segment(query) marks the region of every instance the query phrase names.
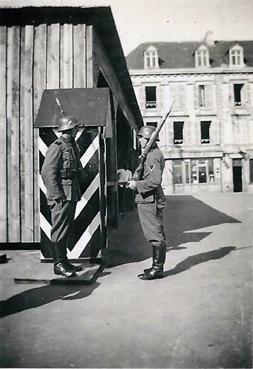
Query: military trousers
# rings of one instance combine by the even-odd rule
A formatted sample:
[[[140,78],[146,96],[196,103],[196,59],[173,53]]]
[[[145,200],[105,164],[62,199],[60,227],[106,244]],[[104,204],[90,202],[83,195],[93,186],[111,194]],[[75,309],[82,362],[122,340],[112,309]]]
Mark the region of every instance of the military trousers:
[[[74,220],[75,213],[76,207],[77,202],[66,201],[62,204],[54,201],[47,201],[51,211],[51,219],[52,223],[51,234],[51,242],[58,242],[69,237],[71,232]]]
[[[163,246],[166,244],[165,235],[163,224],[163,209],[158,208],[156,203],[138,203],[137,206],[140,221],[143,232],[146,239],[153,246]]]

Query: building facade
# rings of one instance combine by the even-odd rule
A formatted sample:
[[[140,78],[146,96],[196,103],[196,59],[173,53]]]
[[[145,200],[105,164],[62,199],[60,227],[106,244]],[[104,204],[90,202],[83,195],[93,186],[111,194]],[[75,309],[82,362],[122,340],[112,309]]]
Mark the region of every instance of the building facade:
[[[207,39],[203,42],[184,42],[180,43],[158,42],[141,44],[127,56],[127,62],[137,98],[145,125],[156,125],[169,108],[170,104],[174,100],[172,111],[160,133],[160,146],[166,161],[163,183],[166,194],[177,193],[192,193],[200,191],[228,192],[253,191],[253,41],[214,41]]]

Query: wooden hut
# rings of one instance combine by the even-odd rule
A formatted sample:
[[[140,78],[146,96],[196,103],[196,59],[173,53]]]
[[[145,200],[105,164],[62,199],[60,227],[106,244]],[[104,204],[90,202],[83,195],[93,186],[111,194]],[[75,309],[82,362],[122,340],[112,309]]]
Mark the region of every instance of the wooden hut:
[[[18,244],[43,243],[49,237],[48,230],[42,228],[43,222],[48,221],[43,186],[40,180],[40,169],[47,146],[57,137],[56,127],[47,120],[42,123],[36,118],[42,102],[54,91],[60,92],[74,90],[80,108],[80,93],[86,96],[83,101],[93,102],[94,113],[101,108],[106,114],[105,119],[96,125],[92,124],[79,138],[84,159],[83,164],[94,179],[98,175],[98,182],[88,183],[84,190],[88,191],[79,208],[80,214],[85,208],[85,217],[78,222],[78,230],[83,234],[87,233],[86,241],[82,239],[81,249],[72,255],[79,257],[83,256],[84,248],[91,243],[93,236],[99,232],[101,248],[106,242],[106,230],[108,226],[117,227],[119,213],[117,177],[117,169],[127,165],[131,170],[137,157],[135,132],[142,124],[142,119],[130,79],[121,45],[110,7],[87,8],[83,7],[24,7],[20,8],[0,8],[0,89],[1,93],[0,106],[0,195],[1,199],[0,214],[0,244]],[[98,191],[100,200],[95,204],[89,202],[94,200],[93,196]],[[98,96],[105,99],[103,104],[96,104]]]

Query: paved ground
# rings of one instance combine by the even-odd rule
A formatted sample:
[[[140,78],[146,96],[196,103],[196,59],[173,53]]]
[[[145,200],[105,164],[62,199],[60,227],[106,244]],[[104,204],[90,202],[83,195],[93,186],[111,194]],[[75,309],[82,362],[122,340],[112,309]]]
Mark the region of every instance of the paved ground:
[[[136,275],[150,264],[150,253],[142,236],[136,212],[131,212],[121,220],[120,230],[114,231],[110,237],[110,264],[92,285],[42,285],[14,284],[14,277],[41,273],[53,278],[51,265],[40,263],[38,251],[8,251],[9,263],[0,265],[2,305],[0,367],[36,367],[131,368],[252,368],[252,344],[253,330],[252,319],[253,303],[252,299],[253,213],[253,194],[235,193],[231,194],[205,194],[190,196],[168,196],[165,218],[168,247],[164,280],[140,281]]]

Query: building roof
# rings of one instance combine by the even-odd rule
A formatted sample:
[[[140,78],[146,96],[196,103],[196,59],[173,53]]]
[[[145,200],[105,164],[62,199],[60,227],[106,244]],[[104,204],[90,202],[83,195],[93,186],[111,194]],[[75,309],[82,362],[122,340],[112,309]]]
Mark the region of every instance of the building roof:
[[[91,7],[89,8],[80,6],[78,7],[67,6],[63,7],[51,7],[53,6],[38,7],[34,6],[14,8],[5,8],[0,6],[0,26],[31,25],[58,23],[81,24],[94,25],[96,31],[100,38],[110,60],[115,73],[118,79],[124,93],[130,109],[135,119],[137,127],[143,126],[143,122],[142,118],[127,67],[125,58],[112,13],[110,7]]]
[[[148,49],[151,45],[157,49],[159,58],[159,65],[160,69],[177,68],[195,68],[195,62],[194,53],[204,42],[149,42],[141,44],[126,56],[127,64],[129,69],[144,69],[144,51]],[[214,41],[213,45],[206,45],[209,51],[210,61],[210,67],[221,67],[228,66],[229,62],[229,49],[236,44],[238,44],[243,47],[244,53],[244,61],[246,66],[253,67],[253,41]]]

